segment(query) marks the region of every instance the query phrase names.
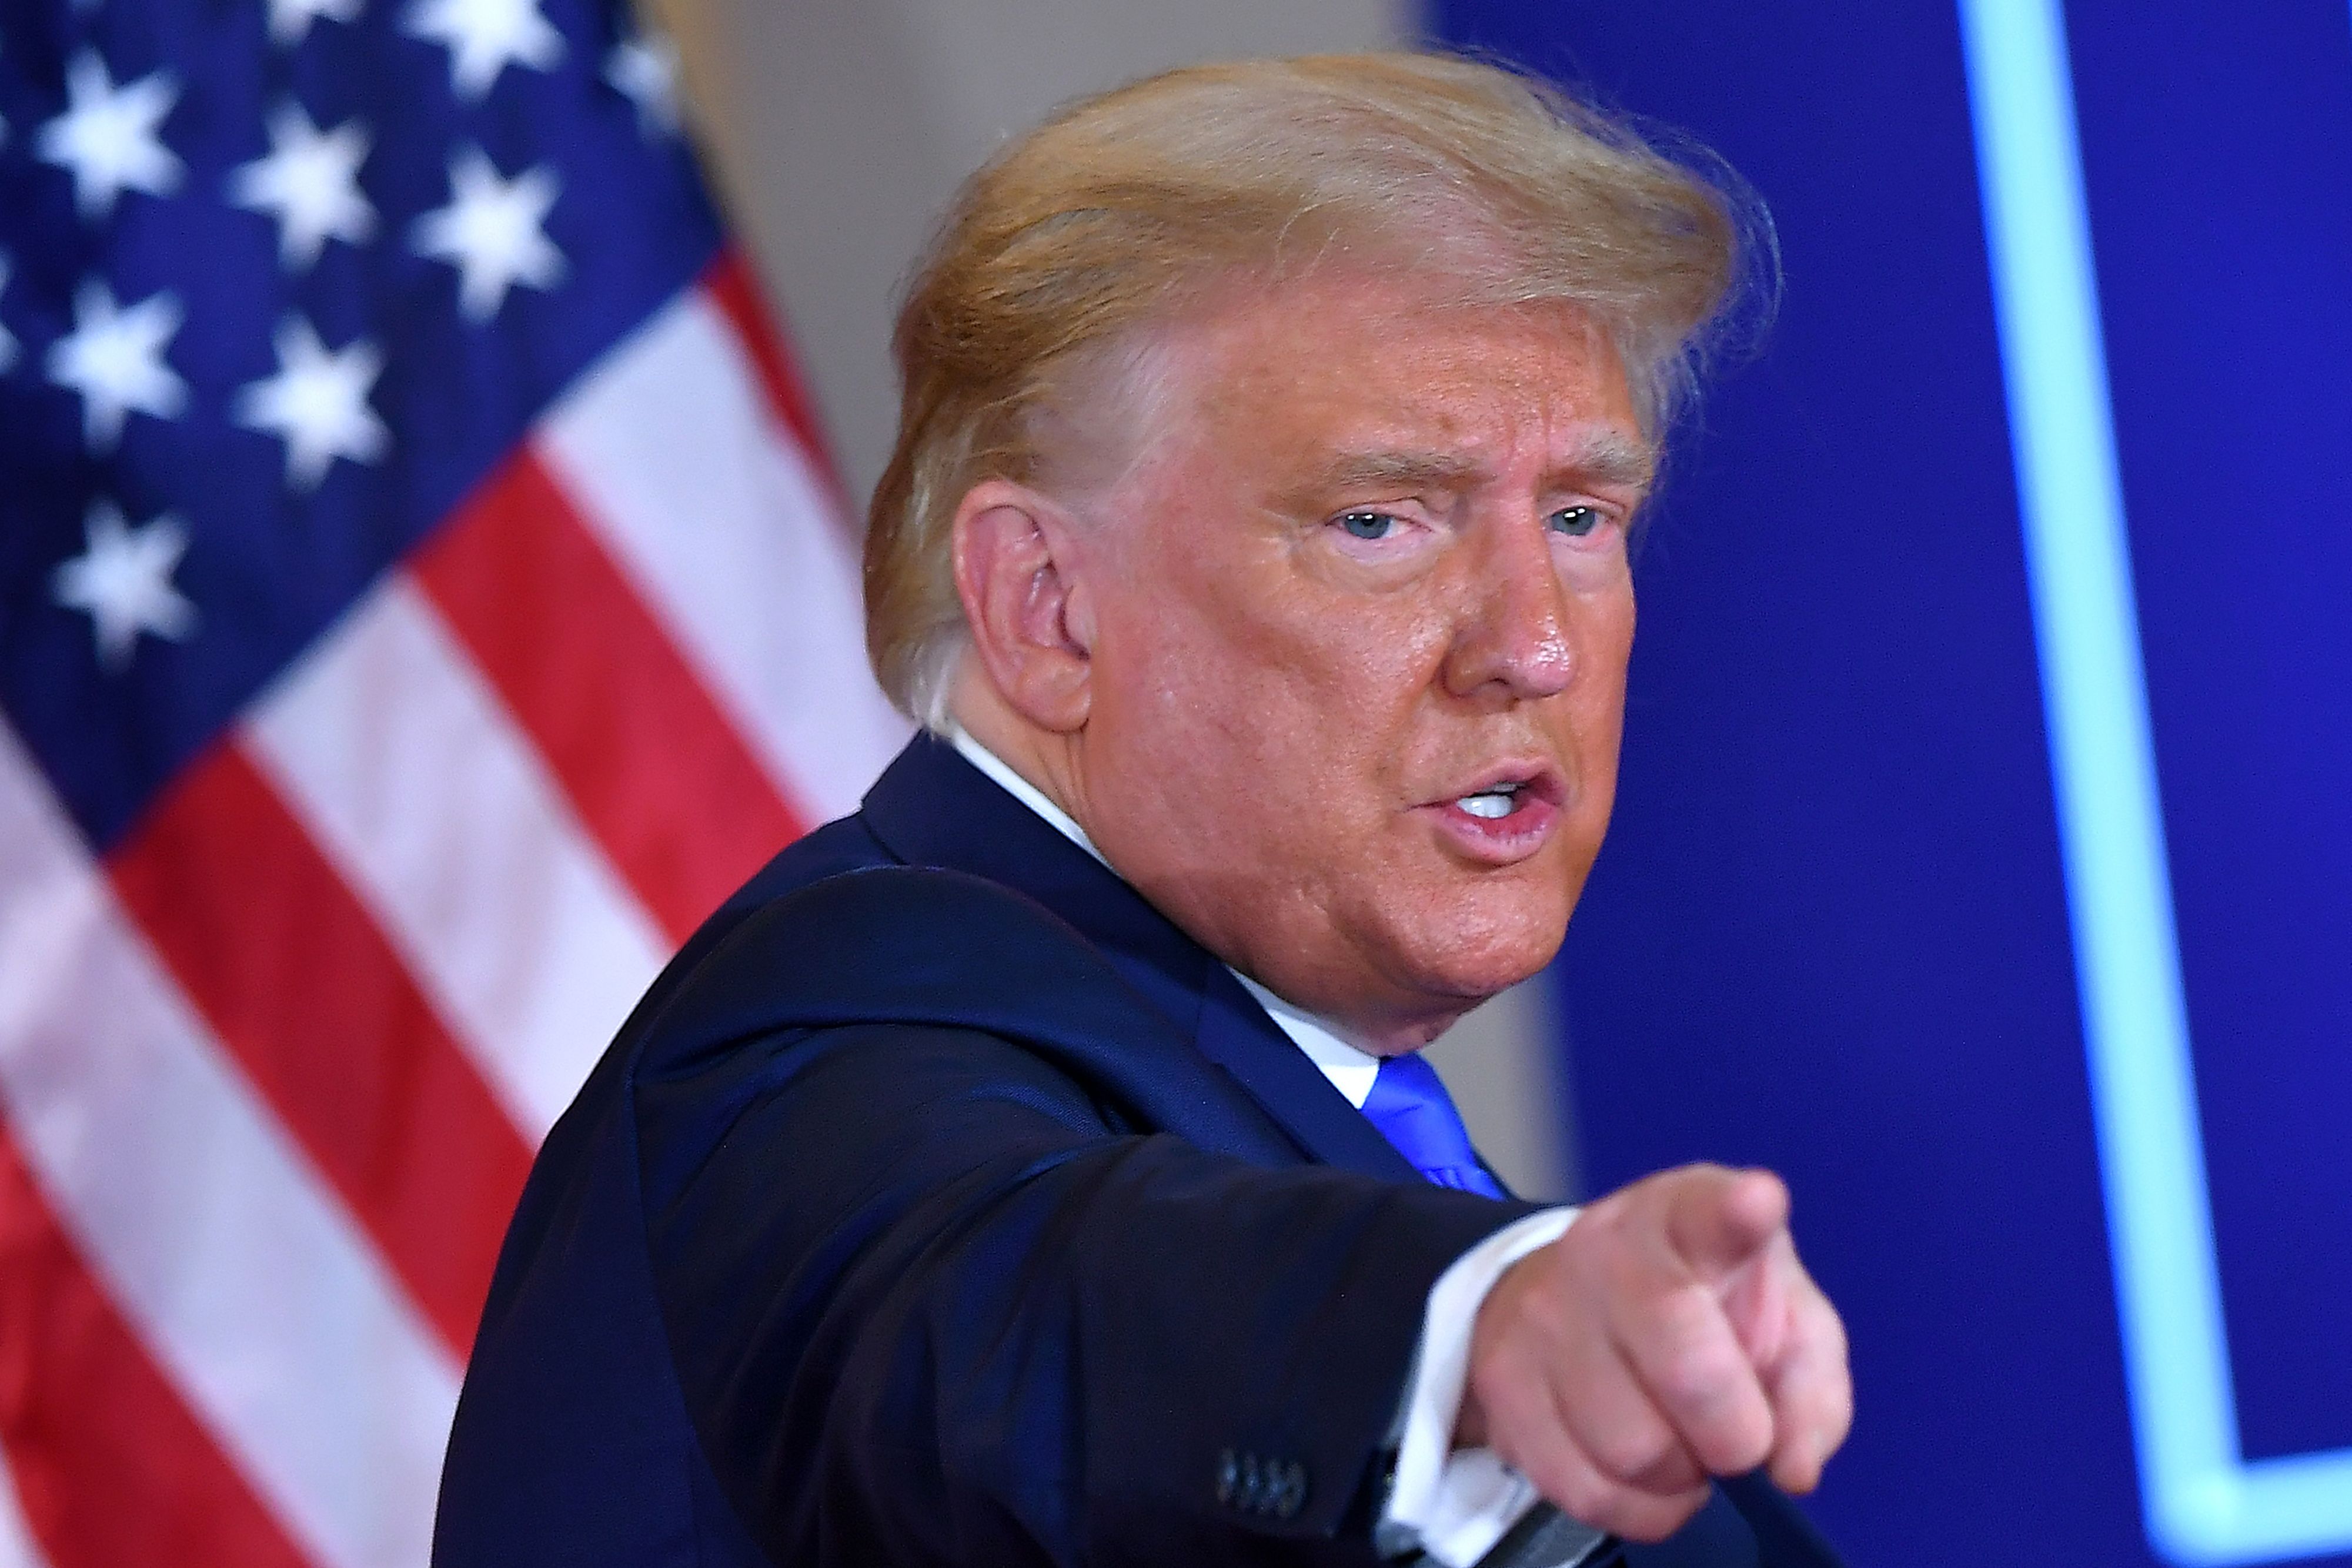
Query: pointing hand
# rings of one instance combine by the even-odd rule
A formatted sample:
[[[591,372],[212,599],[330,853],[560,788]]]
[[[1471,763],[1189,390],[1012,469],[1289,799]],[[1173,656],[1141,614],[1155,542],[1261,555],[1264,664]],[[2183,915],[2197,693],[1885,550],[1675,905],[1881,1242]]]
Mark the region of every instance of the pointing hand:
[[[1476,1320],[1456,1443],[1492,1448],[1572,1518],[1633,1540],[1656,1541],[1673,1532],[1706,1500],[1708,1475],[1732,1476],[1762,1467],[1786,1490],[1809,1491],[1852,1425],[1852,1391],[1843,1325],[1798,1259],[1789,1229],[1789,1192],[1769,1172],[1696,1166],[1650,1176],[1585,1208],[1560,1239],[1513,1265],[1486,1297]]]

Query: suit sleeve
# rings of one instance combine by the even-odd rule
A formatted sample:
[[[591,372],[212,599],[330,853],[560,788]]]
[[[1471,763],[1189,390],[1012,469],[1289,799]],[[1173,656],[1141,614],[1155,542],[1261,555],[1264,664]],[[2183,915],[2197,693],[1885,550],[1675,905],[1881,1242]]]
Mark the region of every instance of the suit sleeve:
[[[660,1306],[691,1416],[719,1481],[764,1551],[778,1563],[1143,1563],[1371,1562],[1360,1494],[1394,1417],[1430,1287],[1456,1255],[1529,1209],[1313,1166],[1268,1171],[1162,1135],[1135,1135],[1075,1082],[1017,1044],[976,1030],[868,1023],[773,1037],[644,1078],[634,1090],[649,1242]]]

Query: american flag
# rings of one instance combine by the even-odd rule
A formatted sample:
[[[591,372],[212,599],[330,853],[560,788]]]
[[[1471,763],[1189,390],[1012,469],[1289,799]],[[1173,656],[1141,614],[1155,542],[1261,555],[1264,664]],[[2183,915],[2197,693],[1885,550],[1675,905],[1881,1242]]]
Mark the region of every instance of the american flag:
[[[444,1441],[496,1249],[533,1149],[637,994],[702,914],[785,840],[847,808],[903,736],[863,665],[853,549],[801,397],[698,185],[670,95],[667,49],[587,0],[0,0],[0,1564],[422,1564]]]

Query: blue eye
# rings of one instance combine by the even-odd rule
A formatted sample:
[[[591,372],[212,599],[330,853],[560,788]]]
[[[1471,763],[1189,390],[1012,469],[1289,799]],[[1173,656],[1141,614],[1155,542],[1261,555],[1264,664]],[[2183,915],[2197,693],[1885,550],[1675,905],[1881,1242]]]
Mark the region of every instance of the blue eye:
[[[1601,513],[1594,507],[1584,506],[1565,507],[1550,515],[1546,522],[1555,530],[1572,537],[1583,537],[1591,533],[1603,520]]]
[[[1341,515],[1339,523],[1351,537],[1369,541],[1377,541],[1387,538],[1394,529],[1397,520],[1391,515],[1370,511],[1356,511]]]

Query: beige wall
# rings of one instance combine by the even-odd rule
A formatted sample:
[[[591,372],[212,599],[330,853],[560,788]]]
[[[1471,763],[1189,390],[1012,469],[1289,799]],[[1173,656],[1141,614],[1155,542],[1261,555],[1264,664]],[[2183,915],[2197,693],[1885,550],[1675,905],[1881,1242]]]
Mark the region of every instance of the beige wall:
[[[1391,0],[648,0],[677,37],[722,193],[789,319],[854,494],[866,495],[886,457],[896,406],[886,347],[895,287],[957,183],[1004,141],[1070,98],[1167,67],[1207,57],[1389,47],[1400,34]]]
[[[679,43],[689,103],[724,200],[785,317],[853,495],[863,500],[883,465],[895,421],[895,389],[886,350],[896,287],[956,183],[1003,141],[1069,98],[1198,58],[1391,47],[1403,37],[1407,0],[645,0]],[[1538,984],[1496,999],[1433,1050],[1483,1148],[1517,1186],[1534,1197],[1563,1194],[1570,1166],[1557,1129],[1547,1014]]]

